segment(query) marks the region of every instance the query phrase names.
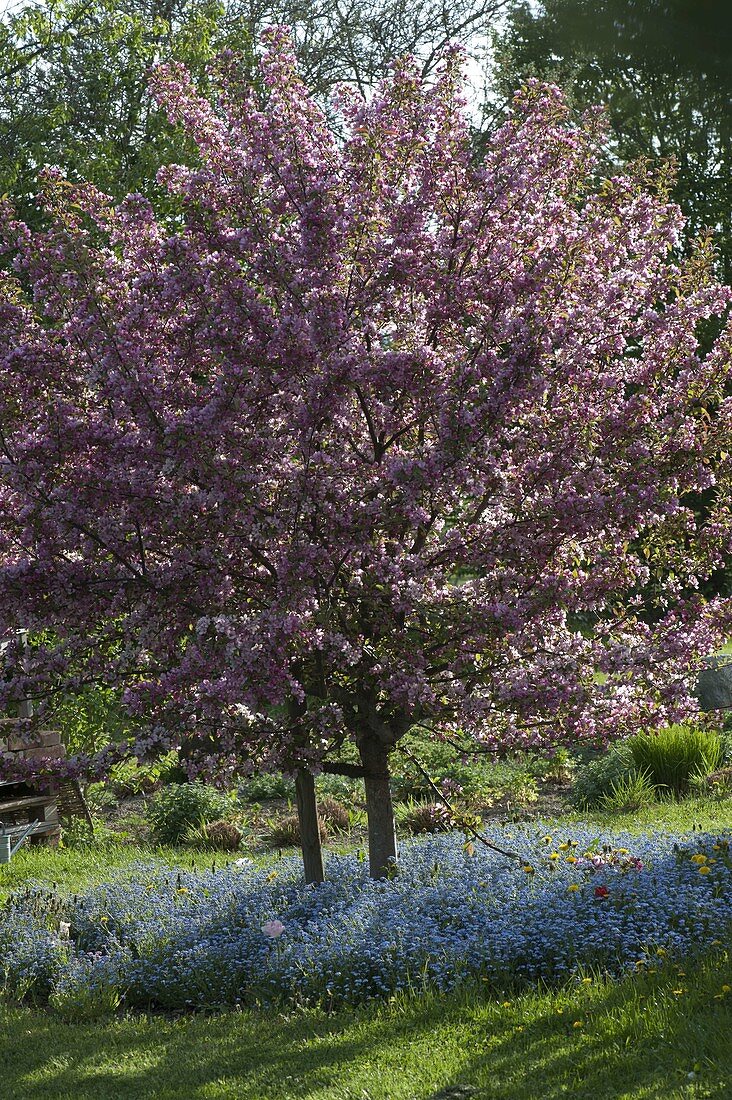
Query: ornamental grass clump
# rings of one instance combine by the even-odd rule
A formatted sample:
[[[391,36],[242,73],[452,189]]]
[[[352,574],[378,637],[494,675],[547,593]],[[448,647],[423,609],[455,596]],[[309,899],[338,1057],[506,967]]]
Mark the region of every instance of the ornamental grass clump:
[[[69,1018],[86,1018],[96,1009],[109,1012],[116,1002],[126,1008],[189,1010],[226,1005],[265,1006],[354,1004],[419,989],[447,990],[465,981],[482,980],[489,990],[506,991],[539,982],[560,983],[590,968],[612,976],[658,965],[660,959],[687,960],[727,942],[732,925],[732,865],[728,837],[694,835],[679,841],[668,835],[596,837],[589,830],[523,826],[490,829],[488,839],[517,851],[518,860],[510,860],[450,834],[406,842],[402,864],[395,877],[375,882],[358,856],[331,856],[332,877],[317,887],[305,884],[296,858],[289,857],[263,868],[246,862],[200,872],[176,870],[157,864],[140,864],[74,898],[32,888],[13,894],[0,915],[3,989],[13,999],[46,1002]]]
[[[681,796],[689,793],[693,780],[709,775],[719,766],[723,757],[723,744],[719,734],[715,731],[702,729],[686,724],[676,724],[660,730],[640,733],[629,739],[626,744],[636,769],[647,774],[650,781],[660,790]]]
[[[223,820],[219,820],[208,823],[204,823],[189,832],[186,839],[191,843],[213,850],[228,851],[234,851],[238,849],[241,843],[243,835],[242,831],[234,822]]]
[[[268,841],[272,846],[279,847],[297,846],[301,840],[299,817],[296,813],[291,813],[270,822],[266,836]],[[329,834],[328,825],[324,817],[319,815],[318,820],[319,833],[321,841],[327,840]]]
[[[406,831],[415,835],[429,833],[445,832],[453,827],[452,816],[445,804],[430,802],[428,803],[414,803],[408,807],[401,819],[401,824]]]

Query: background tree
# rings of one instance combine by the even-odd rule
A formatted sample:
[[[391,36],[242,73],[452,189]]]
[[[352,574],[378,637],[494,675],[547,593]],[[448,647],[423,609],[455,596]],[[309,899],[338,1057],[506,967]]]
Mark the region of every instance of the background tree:
[[[178,747],[190,772],[226,776],[255,769],[318,770],[355,744],[366,786],[371,874],[384,875],[397,853],[389,787],[389,755],[413,726],[490,750],[595,742],[688,712],[690,670],[728,629],[728,603],[703,600],[696,587],[729,544],[729,333],[702,356],[695,333],[699,322],[725,308],[730,293],[713,281],[708,248],[679,265],[672,258],[684,222],[656,180],[642,172],[594,184],[602,132],[595,114],[575,129],[558,91],[532,85],[476,164],[461,99],[458,58],[451,53],[430,85],[405,61],[367,104],[357,92],[339,94],[340,140],[301,82],[287,38],[275,32],[254,87],[233,63],[212,106],[175,64],[156,71],[153,92],[199,149],[201,167],[170,166],[160,176],[181,210],[173,230],[137,195],[116,206],[96,190],[45,174],[49,230],[33,234],[6,209],[2,229],[16,274],[4,276],[0,327],[0,628],[40,634],[28,668],[0,682],[0,706],[26,690],[42,699],[95,682],[120,686],[141,734],[126,750],[148,755]],[[703,525],[687,506],[688,494],[717,486]],[[105,760],[48,763],[48,771],[108,765]],[[594,629],[582,634],[575,616],[592,616]]]
[[[188,163],[196,151],[155,107],[148,90],[148,70],[161,61],[175,59],[187,64],[202,91],[208,88],[206,71],[217,52],[233,45],[246,58],[252,46],[242,22],[227,16],[223,4],[211,0],[50,0],[16,9],[0,23],[3,49],[0,67],[0,190],[12,195],[22,214],[34,225],[40,221],[36,200],[38,172],[46,165],[60,167],[70,179],[89,179],[119,200],[129,192],[155,193],[155,175],[161,164],[174,159]]]
[[[691,238],[710,226],[715,230],[722,279],[732,283],[732,7],[724,0],[557,0],[544,0],[539,4],[516,4],[498,40],[498,85],[506,97],[528,76],[541,76],[567,89],[578,106],[607,103],[610,130],[608,152],[617,164],[640,157],[669,158],[675,162],[677,173],[674,195],[688,217],[687,236]]]
[[[46,165],[59,167],[70,179],[91,181],[118,200],[131,191],[153,196],[159,209],[166,197],[154,187],[157,168],[173,160],[189,164],[197,153],[182,131],[155,109],[148,88],[148,71],[157,63],[174,60],[185,64],[202,94],[212,93],[208,68],[221,51],[234,50],[247,77],[254,78],[253,44],[269,24],[291,24],[305,79],[312,92],[324,102],[338,83],[349,82],[365,94],[387,71],[393,57],[415,52],[426,75],[448,40],[471,43],[476,55],[484,52],[491,21],[507,0],[462,0],[447,7],[439,0],[349,0],[317,0],[263,0],[247,3],[219,0],[44,0],[14,8],[0,22],[0,193],[10,193],[29,224],[40,224],[35,200],[38,171]]]

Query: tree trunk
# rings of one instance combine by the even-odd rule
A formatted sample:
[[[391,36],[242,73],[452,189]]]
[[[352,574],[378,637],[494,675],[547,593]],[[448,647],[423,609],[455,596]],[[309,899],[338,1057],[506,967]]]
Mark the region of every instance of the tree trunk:
[[[295,777],[296,797],[305,880],[308,883],[320,883],[324,881],[324,868],[316,799],[314,778],[311,772],[301,767]]]
[[[394,815],[389,780],[388,749],[376,738],[365,738],[358,746],[365,771],[364,777],[368,823],[369,853],[370,876],[375,879],[386,878],[395,865],[398,857]]]

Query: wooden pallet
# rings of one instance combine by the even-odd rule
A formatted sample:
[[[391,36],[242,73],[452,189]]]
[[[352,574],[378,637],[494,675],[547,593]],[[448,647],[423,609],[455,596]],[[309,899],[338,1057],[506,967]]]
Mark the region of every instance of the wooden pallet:
[[[29,843],[43,843],[54,846],[59,842],[62,820],[82,816],[92,827],[92,819],[77,780],[68,779],[50,783],[35,783],[31,780],[0,782],[0,836],[15,838],[25,833]],[[21,719],[0,719],[0,753],[28,760],[64,757],[65,748],[57,731],[41,730],[34,732],[31,744],[19,732],[28,725]],[[2,843],[7,848],[7,838]]]

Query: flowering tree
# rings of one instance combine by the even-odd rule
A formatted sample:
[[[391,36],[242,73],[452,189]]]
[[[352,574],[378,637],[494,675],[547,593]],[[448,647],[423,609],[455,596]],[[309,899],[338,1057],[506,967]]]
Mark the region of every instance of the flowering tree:
[[[6,210],[2,228],[15,273],[3,275],[1,331],[0,625],[9,632],[23,625],[38,638],[25,671],[4,678],[0,704],[26,690],[40,698],[95,682],[125,686],[124,703],[140,724],[136,742],[114,750],[150,754],[178,747],[191,775],[299,768],[301,803],[313,795],[305,782],[349,741],[357,746],[367,793],[371,873],[383,875],[396,852],[389,786],[389,755],[410,728],[423,723],[437,735],[491,749],[602,741],[639,725],[688,713],[690,670],[727,629],[727,606],[696,595],[697,579],[716,567],[730,540],[723,492],[700,522],[689,501],[727,481],[729,333],[702,359],[695,335],[699,322],[725,309],[730,293],[710,276],[708,245],[682,266],[673,259],[682,216],[642,169],[596,185],[593,167],[603,125],[597,112],[575,128],[557,90],[529,85],[480,163],[474,163],[460,93],[460,56],[447,54],[438,79],[426,86],[409,62],[399,63],[369,103],[343,91],[337,140],[300,81],[286,34],[270,32],[259,92],[242,85],[231,62],[215,107],[197,97],[183,68],[163,67],[152,77],[156,98],[199,145],[200,168],[166,167],[159,176],[177,203],[176,223],[162,224],[139,195],[114,206],[98,191],[45,174],[50,229],[33,235]],[[105,766],[106,759],[48,763],[46,770]]]

